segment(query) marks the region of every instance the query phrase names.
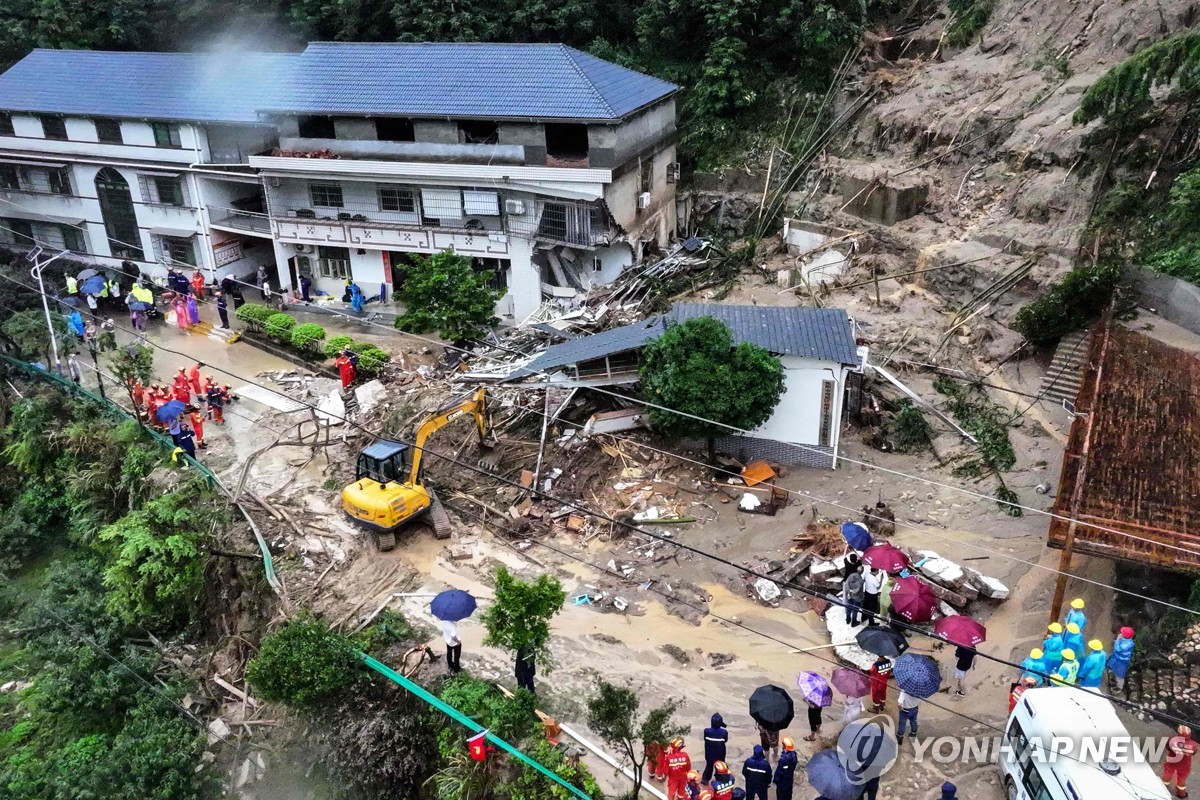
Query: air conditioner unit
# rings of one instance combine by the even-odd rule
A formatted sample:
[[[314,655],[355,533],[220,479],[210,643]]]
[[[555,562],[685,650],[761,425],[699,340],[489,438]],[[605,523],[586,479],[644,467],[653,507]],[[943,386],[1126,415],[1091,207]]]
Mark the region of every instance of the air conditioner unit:
[[[669,184],[673,184],[677,183],[680,177],[680,164],[677,162],[672,162],[668,164],[666,172],[666,182]]]
[[[637,206],[638,210],[642,210],[649,207],[651,200],[651,196],[650,192],[643,192],[638,195]]]
[[[506,199],[505,204],[505,209],[508,214],[517,215],[522,215],[526,213],[526,210],[524,201],[519,199]]]
[[[301,243],[297,243],[293,245],[296,252],[301,253],[310,252],[310,246]]]

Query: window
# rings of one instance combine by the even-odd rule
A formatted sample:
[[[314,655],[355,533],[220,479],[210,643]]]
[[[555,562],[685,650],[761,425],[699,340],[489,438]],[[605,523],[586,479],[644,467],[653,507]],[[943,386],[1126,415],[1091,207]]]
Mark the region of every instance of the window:
[[[120,122],[118,120],[98,118],[93,120],[97,136],[98,142],[109,143],[122,144],[123,140]]]
[[[43,134],[46,139],[64,140],[68,139],[65,121],[64,117],[48,116],[42,116],[40,119],[43,130]]]
[[[407,213],[416,213],[416,200],[414,192],[409,188],[378,186],[378,195],[379,207],[381,211],[391,211]]]
[[[639,191],[643,193],[651,192],[653,188],[653,161],[648,159],[641,163],[640,186]]]
[[[162,257],[171,262],[176,262],[196,266],[195,252],[192,238],[165,236],[160,236],[159,241]]]
[[[0,189],[8,189],[17,190],[21,188],[20,181],[20,173],[17,166],[9,164],[0,164]]]
[[[143,249],[138,244],[141,240],[130,190],[127,181],[119,172],[111,167],[105,167],[99,171],[95,179],[95,184],[111,254],[116,257],[140,260],[144,257]]]
[[[484,191],[475,191],[465,190],[463,194],[463,205],[465,214],[469,216],[500,216],[499,197],[498,192]]]
[[[299,137],[304,138],[329,139],[336,139],[336,133],[333,118],[328,116],[299,116],[297,120]]]
[[[19,246],[32,246],[34,242],[32,224],[26,220],[8,218],[0,220],[0,235],[4,243]]]
[[[184,206],[184,199],[182,183],[179,178],[161,177],[151,179],[157,203],[178,206]]]
[[[345,280],[351,276],[350,269],[349,252],[346,248],[319,246],[318,251],[318,274],[322,277],[333,278]]]
[[[465,121],[458,124],[460,142],[467,144],[498,144],[499,140],[498,122],[490,121]]]
[[[180,133],[179,125],[163,122],[151,122],[151,126],[156,147],[173,147],[177,148],[181,146]]]
[[[0,135],[5,135],[10,136],[15,135],[11,114],[4,112],[0,112]]]
[[[395,118],[377,118],[375,122],[376,132],[376,138],[381,141],[406,142],[415,142],[414,124],[411,119]]]
[[[822,382],[821,409],[818,445],[826,447],[830,446],[832,434],[834,395],[835,382],[826,380]]]
[[[86,252],[86,247],[82,233],[79,229],[68,225],[60,225],[59,229],[62,237],[64,249],[76,252]]]
[[[603,263],[600,257],[594,256],[592,260],[592,273],[601,273],[603,270]]]
[[[66,195],[72,194],[72,189],[70,175],[70,170],[66,168],[52,169],[48,171],[48,183],[50,192],[55,194]]]
[[[586,163],[588,155],[588,133],[586,125],[578,124],[548,123],[544,127],[547,152],[549,157],[565,161]]]
[[[318,207],[343,208],[344,203],[342,189],[339,183],[316,183],[309,183],[309,190],[311,205]]]

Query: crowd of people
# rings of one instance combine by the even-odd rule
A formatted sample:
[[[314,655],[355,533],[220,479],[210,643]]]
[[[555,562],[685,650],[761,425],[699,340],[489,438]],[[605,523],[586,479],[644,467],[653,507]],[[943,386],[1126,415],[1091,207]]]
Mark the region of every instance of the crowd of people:
[[[205,448],[204,427],[206,420],[222,426],[225,422],[224,409],[236,396],[232,393],[229,385],[218,384],[214,376],[200,374],[204,363],[198,362],[188,368],[180,367],[171,384],[153,384],[144,387],[136,380],[127,388],[134,403],[136,412],[149,426],[170,435],[177,448],[190,457],[196,457],[196,448]],[[173,401],[180,404],[178,413],[168,414],[162,419],[159,410]]]

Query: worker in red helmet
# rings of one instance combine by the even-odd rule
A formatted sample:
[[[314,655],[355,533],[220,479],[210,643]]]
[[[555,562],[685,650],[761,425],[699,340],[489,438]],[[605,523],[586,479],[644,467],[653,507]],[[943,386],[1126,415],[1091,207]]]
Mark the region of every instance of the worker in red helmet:
[[[1167,756],[1163,774],[1163,780],[1169,792],[1173,787],[1178,798],[1188,798],[1188,793],[1186,782],[1191,770],[1193,757],[1196,751],[1196,743],[1192,738],[1191,729],[1185,725],[1178,725],[1177,734],[1169,739]]]
[[[686,792],[689,800],[698,800],[701,792],[701,788],[700,784],[701,778],[700,773],[694,770],[690,770],[687,774],[686,783]]]
[[[675,737],[669,744],[667,755],[667,792],[668,800],[688,800],[687,785],[687,775],[691,768],[690,758],[684,749],[685,743],[681,737]]]
[[[731,800],[734,787],[734,778],[729,772],[727,764],[723,761],[717,761],[714,765],[714,776],[711,785],[714,800]]]

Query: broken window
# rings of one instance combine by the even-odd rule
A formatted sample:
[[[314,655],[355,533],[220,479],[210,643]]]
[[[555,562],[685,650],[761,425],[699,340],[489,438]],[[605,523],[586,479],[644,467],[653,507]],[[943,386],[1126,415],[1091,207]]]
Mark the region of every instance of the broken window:
[[[585,165],[588,157],[588,135],[587,126],[582,124],[549,123],[545,124],[545,137],[548,157],[568,162],[583,162]]]
[[[66,195],[72,194],[72,189],[69,168],[57,168],[48,171],[48,185],[50,192],[55,194]]]
[[[329,116],[304,115],[297,118],[299,138],[331,139],[336,138],[335,128],[333,118]]]
[[[97,118],[93,120],[97,135],[97,141],[104,143],[109,143],[122,144],[123,140],[121,126],[119,121],[112,119]]]
[[[404,142],[415,142],[415,137],[414,125],[412,119],[396,118],[377,118],[375,122],[376,138],[381,141]]]
[[[474,120],[458,122],[459,137],[461,142],[465,144],[487,144],[494,145],[499,143],[499,127],[496,121],[480,121]]]
[[[64,118],[55,116],[42,116],[40,118],[43,130],[43,134],[46,139],[64,140],[68,139],[67,131]]]
[[[831,444],[833,421],[835,382],[826,380],[822,382],[819,437],[818,445],[828,448]]]

